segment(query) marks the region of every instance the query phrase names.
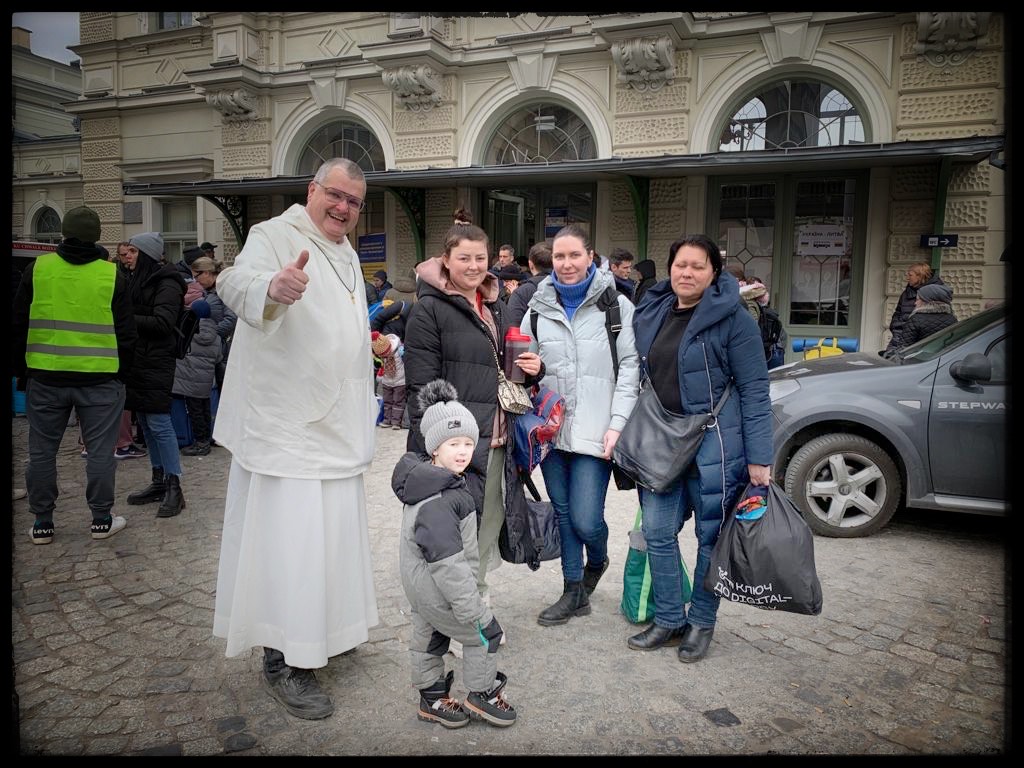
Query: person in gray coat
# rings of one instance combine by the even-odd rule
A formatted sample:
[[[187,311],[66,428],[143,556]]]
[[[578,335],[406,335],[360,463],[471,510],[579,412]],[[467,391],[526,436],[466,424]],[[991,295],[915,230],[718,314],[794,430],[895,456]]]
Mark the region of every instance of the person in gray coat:
[[[538,615],[538,623],[544,626],[563,624],[572,617],[590,614],[589,596],[608,567],[608,528],[604,518],[605,497],[612,470],[611,454],[617,439],[637,401],[639,368],[633,333],[634,304],[615,290],[614,275],[593,265],[586,232],[577,225],[568,225],[555,234],[552,248],[553,274],[540,283],[520,326],[523,333],[533,336],[532,315],[537,313],[536,334],[530,349],[538,352],[546,370],[541,384],[560,394],[565,400],[564,421],[555,439],[555,447],[541,465],[545,486],[556,513],[561,541],[561,561],[564,584],[561,598]],[[621,320],[613,357],[606,315],[598,301],[607,293],[618,306]]]
[[[185,357],[177,360],[172,395],[184,398],[194,441],[180,451],[183,456],[209,455],[211,449],[212,419],[211,397],[215,378],[215,370],[222,357],[222,343],[217,331],[217,323],[222,319],[224,307],[219,298],[211,294],[204,299],[195,299],[189,307],[202,318]],[[203,311],[202,304],[208,307]]]
[[[415,452],[406,453],[396,465],[392,479],[392,488],[404,505],[400,539],[399,565],[403,587],[411,605],[412,636],[409,643],[412,683],[421,692],[417,718],[451,728],[466,726],[471,716],[502,727],[514,724],[517,712],[502,696],[507,677],[496,669],[502,629],[477,589],[478,552],[476,506],[462,473],[469,466],[479,434],[475,416],[458,401],[454,386],[440,378],[425,385],[419,392],[419,404],[423,413],[419,425],[428,459]],[[464,704],[449,696],[454,672],[445,673],[444,656],[453,637],[463,644],[463,679],[470,692]]]

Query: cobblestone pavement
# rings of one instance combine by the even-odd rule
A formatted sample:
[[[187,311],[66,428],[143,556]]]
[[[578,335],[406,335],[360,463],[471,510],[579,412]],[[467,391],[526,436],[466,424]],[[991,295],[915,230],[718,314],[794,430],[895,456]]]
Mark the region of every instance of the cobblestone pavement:
[[[22,754],[340,755],[345,754],[874,754],[1005,753],[1008,749],[1004,520],[903,513],[873,538],[846,540],[815,538],[825,608],[818,618],[723,604],[710,654],[699,664],[680,665],[672,648],[644,654],[627,649],[625,639],[637,630],[619,614],[622,574],[636,504],[634,492],[608,491],[611,567],[593,596],[593,614],[550,629],[537,625],[535,615],[561,593],[558,561],[545,563],[539,572],[505,564],[490,576],[493,606],[509,637],[498,664],[509,676],[508,695],[519,711],[519,723],[505,730],[478,723],[454,732],[417,721],[407,659],[408,609],[396,568],[400,509],[390,489],[390,471],[405,448],[405,432],[379,429],[377,459],[366,479],[380,621],[365,645],[332,660],[319,675],[337,710],[325,721],[309,722],[290,717],[259,685],[260,653],[228,659],[211,629],[229,453],[218,447],[207,457],[183,457],[186,509],[178,518],[156,519],[156,505],[129,507],[122,499],[149,481],[148,458],[120,461],[116,512],[128,518],[128,528],[110,540],[91,541],[84,495],[85,467],[69,428],[58,461],[61,490],[53,544],[34,547],[26,534],[32,522],[26,499],[13,502],[12,638]],[[12,420],[14,485],[23,487],[28,425],[20,418]],[[692,573],[696,550],[691,527],[681,536],[684,557]],[[447,657],[456,670],[455,692],[464,696],[459,663]]]

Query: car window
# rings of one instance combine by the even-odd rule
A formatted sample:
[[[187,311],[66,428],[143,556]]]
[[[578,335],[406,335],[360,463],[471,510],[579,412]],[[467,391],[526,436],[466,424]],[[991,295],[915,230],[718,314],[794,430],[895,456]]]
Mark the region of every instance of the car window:
[[[1006,315],[1006,305],[999,305],[957,323],[939,332],[906,347],[898,353],[897,358],[904,363],[925,362],[939,357],[946,349],[959,344],[983,331]]]
[[[1002,337],[990,346],[986,353],[991,365],[991,376],[990,383],[997,384],[1003,384],[1008,382],[1008,373],[1006,365],[1008,341],[1008,337]]]

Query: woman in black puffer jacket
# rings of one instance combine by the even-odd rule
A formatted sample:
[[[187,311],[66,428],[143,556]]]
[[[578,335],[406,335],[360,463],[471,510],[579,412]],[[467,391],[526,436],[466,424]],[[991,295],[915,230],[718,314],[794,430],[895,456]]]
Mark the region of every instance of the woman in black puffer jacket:
[[[175,330],[176,321],[183,308],[185,282],[175,267],[163,262],[163,239],[158,233],[145,233],[129,239],[129,251],[136,257],[128,285],[139,335],[131,373],[127,385],[126,409],[135,411],[143,430],[153,473],[152,482],[146,489],[129,495],[127,501],[134,505],[162,501],[157,517],[170,517],[178,514],[185,505],[180,488],[181,466],[176,434],[170,416],[173,385],[177,360]]]
[[[509,452],[504,451],[509,423],[497,402],[497,367],[503,365],[507,307],[498,297],[497,278],[488,272],[488,239],[482,229],[468,224],[455,224],[446,235],[444,255],[423,262],[415,269],[418,277],[417,302],[413,305],[406,327],[404,358],[410,423],[407,449],[424,455],[424,440],[419,429],[422,413],[418,401],[419,388],[436,379],[444,379],[455,385],[460,401],[476,418],[480,436],[470,466],[464,475],[480,517],[478,532],[480,559],[477,587],[486,600],[487,587],[485,579],[488,566],[500,563],[497,542],[506,515],[526,516],[526,500]],[[539,357],[529,352],[518,359],[530,385],[544,375]],[[506,488],[502,497],[502,473]]]
[[[942,330],[956,323],[957,319],[951,306],[952,292],[950,288],[943,284],[932,283],[923,285],[917,289],[914,309],[893,339],[894,342],[892,356],[907,346]]]

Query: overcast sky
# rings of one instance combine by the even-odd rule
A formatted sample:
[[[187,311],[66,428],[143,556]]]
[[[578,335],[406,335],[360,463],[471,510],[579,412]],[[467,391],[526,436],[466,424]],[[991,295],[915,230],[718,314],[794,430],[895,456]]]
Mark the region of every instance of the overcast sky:
[[[77,45],[79,41],[79,25],[77,12],[19,12],[12,14],[12,26],[18,26],[31,30],[31,51],[37,55],[66,63],[79,58],[65,47],[69,45]]]

